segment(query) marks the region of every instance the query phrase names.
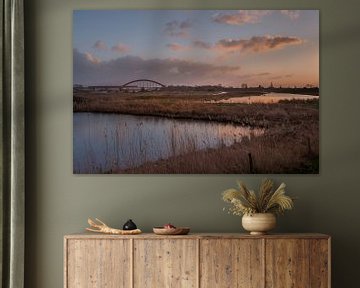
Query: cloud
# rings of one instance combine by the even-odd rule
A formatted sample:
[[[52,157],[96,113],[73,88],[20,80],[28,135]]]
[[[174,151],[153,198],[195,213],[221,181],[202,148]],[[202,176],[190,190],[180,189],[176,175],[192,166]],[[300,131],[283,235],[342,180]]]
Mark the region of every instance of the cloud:
[[[150,79],[158,81],[165,84],[174,85],[202,85],[216,83],[222,83],[224,84],[237,81],[240,67],[209,64],[201,62],[182,60],[170,58],[166,59],[143,59],[139,57],[131,56],[125,56],[112,60],[95,63],[88,57],[86,53],[82,53],[75,49],[74,52],[74,68],[73,66],[74,83],[86,85],[120,85],[136,79]]]
[[[248,39],[223,39],[217,42],[216,47],[218,50],[228,52],[234,52],[238,51],[245,52],[265,52],[277,49],[281,49],[287,46],[303,44],[303,40],[297,37],[281,36],[255,36]]]
[[[97,60],[99,61],[94,61],[94,56],[90,53],[84,52],[86,53],[80,53],[77,49],[73,49],[73,65],[74,79],[74,83],[79,83],[76,81],[83,79],[91,78],[92,76],[92,71],[96,70],[99,65],[100,67],[101,63],[98,58]]]
[[[85,52],[84,54],[86,59],[91,63],[96,64],[102,63],[101,62],[101,60],[100,59],[96,57],[92,54],[88,52]]]
[[[301,44],[305,41],[297,37],[283,36],[272,36],[266,35],[264,36],[254,36],[249,39],[220,39],[217,43],[213,44],[199,40],[193,41],[191,45],[196,48],[203,49],[211,50],[219,52],[233,53],[236,52],[254,52],[252,53],[266,52],[272,50],[281,49],[286,46],[297,45]],[[175,47],[174,45],[174,50],[181,47]]]
[[[279,75],[268,78],[271,80],[275,80],[287,78],[292,78],[293,76],[293,74],[287,74],[283,75]]]
[[[192,42],[191,45],[187,46],[176,43],[170,43],[165,46],[174,51],[179,51],[189,49],[192,47],[202,49],[212,49],[213,47],[214,46],[210,43],[199,40],[196,40]]]
[[[176,67],[172,67],[169,71],[169,73],[174,74],[179,74],[180,72],[178,68],[179,67],[174,66]]]
[[[114,52],[121,53],[125,53],[130,51],[130,49],[127,45],[119,43],[115,45],[110,49]]]
[[[191,26],[191,25],[190,21],[186,20],[187,21],[179,21],[175,20],[173,21],[167,22],[165,25],[164,32],[166,35],[174,37],[187,37],[188,35],[188,31]]]
[[[212,45],[210,43],[199,40],[196,40],[192,42],[193,47],[197,48],[206,49],[211,49],[212,47]]]
[[[256,76],[267,76],[271,74],[272,73],[267,72],[264,72],[256,74]]]
[[[292,20],[298,19],[300,15],[300,10],[280,10],[280,13],[288,17]]]
[[[267,10],[241,10],[235,13],[219,13],[215,14],[212,18],[214,22],[222,24],[233,25],[241,25],[251,23],[249,24],[259,23],[262,17],[271,13],[271,11]]]
[[[262,77],[271,75],[271,73],[269,72],[264,72],[260,73],[246,74],[244,74],[239,76],[240,78],[245,79],[257,77]]]
[[[94,49],[101,50],[108,50],[108,47],[104,41],[99,40],[95,42],[93,46]]]
[[[177,43],[170,43],[166,45],[166,47],[174,51],[179,51],[188,49],[189,48],[185,46]]]

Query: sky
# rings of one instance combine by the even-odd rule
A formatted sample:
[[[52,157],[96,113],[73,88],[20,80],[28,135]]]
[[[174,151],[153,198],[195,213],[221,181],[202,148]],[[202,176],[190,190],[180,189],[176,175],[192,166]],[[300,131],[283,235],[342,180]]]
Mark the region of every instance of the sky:
[[[217,85],[239,87],[243,84],[250,86],[269,86],[272,82],[274,86],[291,87],[302,87],[306,85],[319,86],[319,10],[313,10],[131,10],[75,10],[73,16],[73,74],[74,84],[89,85],[121,85],[136,79],[148,79],[157,81],[167,85]]]

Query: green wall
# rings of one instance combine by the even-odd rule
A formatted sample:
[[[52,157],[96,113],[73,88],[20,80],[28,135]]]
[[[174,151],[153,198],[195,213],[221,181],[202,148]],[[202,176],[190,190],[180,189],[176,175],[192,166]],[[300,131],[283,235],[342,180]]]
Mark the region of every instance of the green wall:
[[[222,211],[221,191],[234,185],[237,178],[241,178],[251,185],[256,185],[263,176],[231,175],[205,176],[73,176],[72,171],[72,9],[221,9],[320,9],[321,21],[321,91],[320,126],[321,140],[320,175],[274,175],[273,180],[287,182],[289,193],[299,197],[294,211],[280,218],[278,232],[323,232],[333,236],[333,287],[358,287],[360,248],[359,210],[360,196],[359,179],[360,173],[360,112],[359,78],[360,22],[358,17],[359,1],[265,0],[261,1],[199,0],[172,1],[168,0],[103,0],[34,0],[25,2],[26,60],[26,102],[27,106],[26,157],[26,287],[43,288],[60,288],[63,284],[63,234],[83,231],[88,216],[98,217],[115,226],[120,226],[128,218],[132,218],[146,232],[153,226],[168,222],[178,225],[190,225],[195,232],[240,232],[240,218],[229,215]]]

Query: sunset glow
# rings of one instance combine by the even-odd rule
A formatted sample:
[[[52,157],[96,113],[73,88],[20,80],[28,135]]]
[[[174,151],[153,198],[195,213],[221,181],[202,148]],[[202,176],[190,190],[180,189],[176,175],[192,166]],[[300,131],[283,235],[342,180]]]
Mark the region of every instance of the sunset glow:
[[[275,87],[290,87],[319,86],[319,12],[315,10],[223,10],[219,11],[199,10],[182,11],[178,10],[134,10],[100,11],[80,10],[74,12],[74,33],[73,38],[74,60],[74,84],[87,85],[120,85],[136,79],[151,79],[169,85],[217,85],[239,87],[243,84],[250,86],[269,86],[272,82]]]

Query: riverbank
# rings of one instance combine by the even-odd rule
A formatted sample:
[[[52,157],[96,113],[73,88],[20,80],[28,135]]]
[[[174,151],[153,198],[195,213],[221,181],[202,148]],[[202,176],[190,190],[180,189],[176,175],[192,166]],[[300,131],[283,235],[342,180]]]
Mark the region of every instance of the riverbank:
[[[154,91],[156,92],[143,92],[135,93],[115,92],[108,94],[103,94],[94,92],[90,93],[74,93],[74,112],[91,112],[114,113],[137,115],[166,117],[170,118],[179,119],[204,120],[208,121],[229,122],[242,125],[247,125],[255,127],[264,127],[266,128],[285,124],[298,125],[306,121],[318,121],[318,100],[298,101],[284,101],[272,104],[264,104],[258,103],[254,104],[230,103],[211,103],[208,101],[217,101],[238,96],[230,93],[227,94],[217,95],[202,92],[189,94],[179,93],[172,93],[170,97],[167,93]],[[249,96],[255,94],[247,94],[241,96]]]

